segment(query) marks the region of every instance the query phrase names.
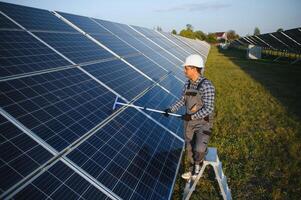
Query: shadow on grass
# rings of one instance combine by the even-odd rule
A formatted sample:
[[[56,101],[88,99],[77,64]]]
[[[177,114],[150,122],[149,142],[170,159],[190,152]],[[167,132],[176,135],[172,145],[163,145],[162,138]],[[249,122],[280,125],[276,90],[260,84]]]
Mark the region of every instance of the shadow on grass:
[[[301,121],[301,63],[293,65],[286,62],[274,62],[270,60],[265,59],[255,60],[250,60],[246,59],[246,52],[242,50],[235,49],[231,49],[223,50],[219,49],[219,52],[229,58],[229,59],[262,85],[285,107],[289,114],[295,116]]]

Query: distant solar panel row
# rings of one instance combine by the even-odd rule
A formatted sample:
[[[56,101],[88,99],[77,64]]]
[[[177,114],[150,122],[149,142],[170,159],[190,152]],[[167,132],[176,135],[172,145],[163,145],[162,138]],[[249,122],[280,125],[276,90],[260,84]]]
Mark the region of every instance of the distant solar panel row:
[[[296,29],[292,29],[284,31],[269,33],[259,35],[247,36],[233,41],[231,45],[246,45],[250,44],[262,47],[267,49],[282,50],[295,53],[301,53],[301,28],[294,28]]]
[[[138,105],[161,109],[168,107],[181,93],[185,78],[180,65],[189,54],[201,52],[206,60],[210,46],[204,43],[177,38],[167,33],[162,33],[144,28],[116,23],[59,12],[53,12],[0,2],[0,64],[0,88],[1,92],[0,105],[0,156],[0,199],[31,199],[108,199],[170,199],[184,144],[181,121],[177,118],[166,118],[159,114],[140,111],[132,108],[121,109],[116,112],[111,110],[117,94],[123,102],[133,102]]]

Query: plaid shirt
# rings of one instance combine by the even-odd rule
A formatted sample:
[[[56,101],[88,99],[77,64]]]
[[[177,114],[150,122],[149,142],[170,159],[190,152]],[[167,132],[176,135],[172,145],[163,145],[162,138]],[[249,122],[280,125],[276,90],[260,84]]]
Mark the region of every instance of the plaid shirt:
[[[215,89],[213,85],[210,81],[206,79],[204,81],[199,89],[202,95],[203,106],[200,110],[193,114],[191,115],[192,119],[201,119],[207,116],[212,113],[213,113],[214,108],[215,90]],[[188,85],[190,81],[190,88],[193,89],[197,89],[197,87],[200,82],[200,81],[204,79],[204,77],[200,76],[194,83],[189,80],[187,80],[183,88],[182,95],[179,100],[178,100],[173,104],[170,106],[171,112],[175,112],[181,107],[185,105],[185,92],[188,86]]]

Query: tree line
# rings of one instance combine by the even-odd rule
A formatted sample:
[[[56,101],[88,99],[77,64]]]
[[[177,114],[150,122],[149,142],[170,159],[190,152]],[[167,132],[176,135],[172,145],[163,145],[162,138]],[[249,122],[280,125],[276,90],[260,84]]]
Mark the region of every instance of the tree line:
[[[209,33],[207,34],[200,30],[194,30],[193,26],[191,24],[187,24],[186,27],[179,32],[179,35],[185,37],[193,39],[197,39],[206,41],[210,43],[214,43],[218,42],[215,33]],[[234,40],[240,37],[234,30],[230,30],[228,31],[227,32],[227,36],[228,40]],[[174,34],[178,34],[176,30],[175,29],[170,33]]]
[[[171,33],[174,34],[189,38],[193,39],[197,39],[206,41],[210,43],[215,43],[220,42],[222,41],[217,41],[216,34],[214,33],[209,33],[207,34],[200,30],[194,30],[194,28],[191,24],[187,24],[185,28],[183,29],[178,33],[177,32],[174,28]],[[241,37],[234,31],[236,30],[229,30],[225,33],[227,33],[227,38],[229,42],[239,38]],[[254,30],[253,35],[260,35],[261,33],[259,28],[255,26]],[[162,28],[158,26],[155,29],[159,30],[157,31],[162,31]],[[275,31],[279,32],[284,30],[282,28],[279,28]]]

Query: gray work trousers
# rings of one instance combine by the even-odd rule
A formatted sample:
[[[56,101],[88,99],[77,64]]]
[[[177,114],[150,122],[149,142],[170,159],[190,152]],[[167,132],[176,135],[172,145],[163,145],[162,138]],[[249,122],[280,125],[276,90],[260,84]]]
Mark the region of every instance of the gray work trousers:
[[[212,129],[212,122],[205,121],[204,119],[200,119],[196,120],[186,121],[184,123],[185,138],[186,154],[191,164],[199,164],[203,161],[205,156],[207,152],[206,152],[208,144]]]

